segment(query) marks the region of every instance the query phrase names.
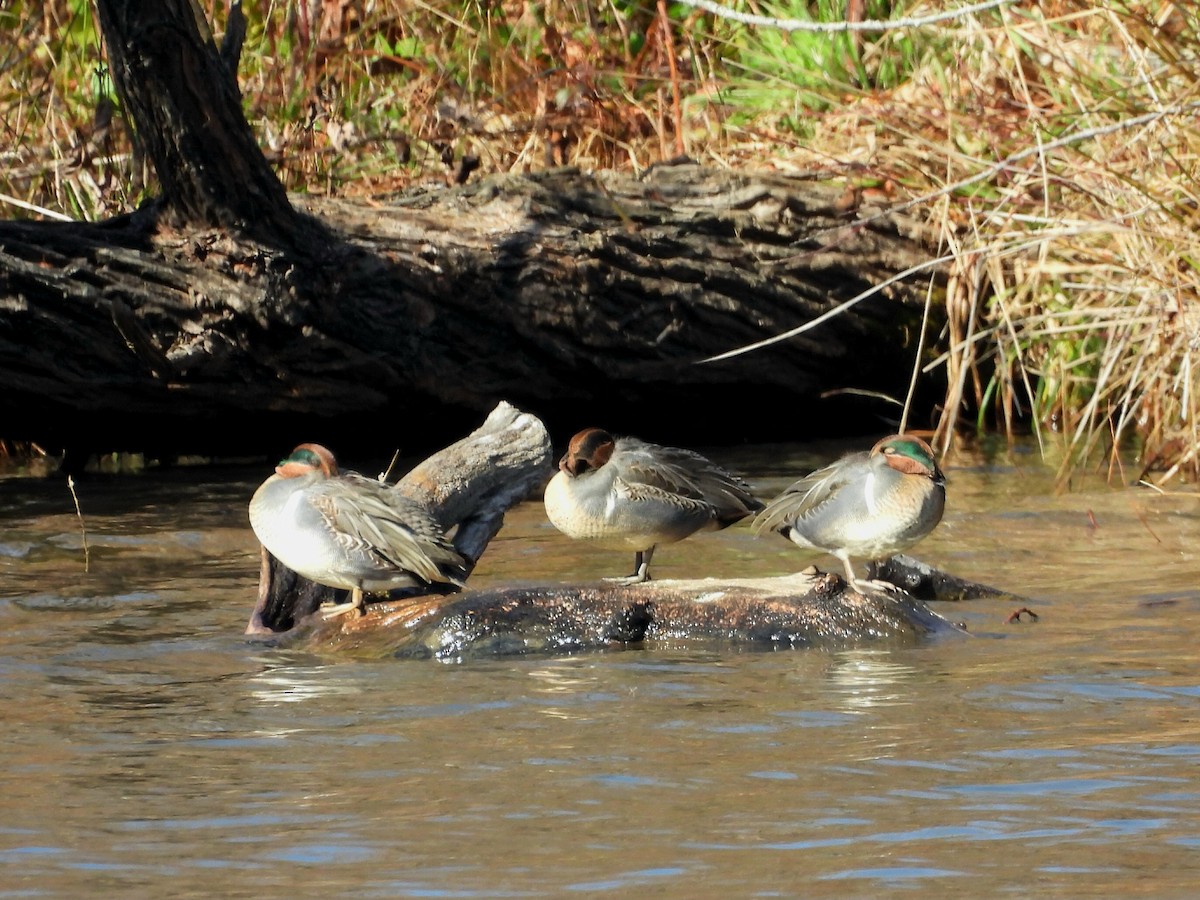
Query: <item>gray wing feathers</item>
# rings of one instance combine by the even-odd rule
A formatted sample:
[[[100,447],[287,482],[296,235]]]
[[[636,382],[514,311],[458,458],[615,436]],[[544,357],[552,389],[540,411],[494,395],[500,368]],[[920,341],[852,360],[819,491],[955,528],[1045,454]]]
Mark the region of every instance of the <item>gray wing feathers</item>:
[[[777,497],[768,503],[755,519],[753,525],[755,532],[760,533],[767,530],[777,531],[792,527],[815,515],[825,504],[853,502],[848,498],[841,495],[840,489],[849,484],[863,481],[869,469],[869,455],[864,452],[848,456],[814,472],[793,484]]]
[[[389,486],[362,476],[353,476],[354,492],[332,490],[318,493],[313,501],[337,541],[348,551],[380,571],[400,569],[414,574],[427,582],[447,582],[460,583],[464,562],[427,511]]]
[[[694,504],[711,507],[714,519],[736,521],[762,508],[764,504],[752,494],[750,486],[738,476],[720,467],[700,454],[684,449],[654,445],[632,438],[623,438],[616,445],[621,456],[621,476],[634,496],[641,492],[682,506]]]

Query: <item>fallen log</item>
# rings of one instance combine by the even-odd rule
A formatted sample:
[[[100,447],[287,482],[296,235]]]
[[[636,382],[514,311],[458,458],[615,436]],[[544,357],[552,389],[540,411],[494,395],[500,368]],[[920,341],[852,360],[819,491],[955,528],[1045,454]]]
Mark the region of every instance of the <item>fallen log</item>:
[[[698,645],[752,649],[828,648],[878,643],[911,644],[933,635],[964,632],[910,595],[854,591],[838,574],[800,574],[771,578],[650,581],[639,585],[527,586],[472,592],[453,597],[388,601],[370,605],[362,618],[326,621],[312,616],[285,643],[311,650],[374,657],[428,658],[452,662],[481,656],[544,655],[636,647],[651,649]]]
[[[900,588],[912,597],[927,601],[952,602],[981,599],[1005,599],[1017,602],[1028,602],[1026,598],[997,588],[971,581],[937,569],[904,554],[900,554],[868,565],[868,577],[889,582]]]
[[[445,441],[503,398],[535,411],[558,430],[578,428],[580,412],[629,433],[670,433],[680,442],[712,440],[711,422],[724,420],[739,439],[796,439],[806,432],[789,417],[747,415],[747,396],[766,409],[814,406],[821,436],[858,428],[874,401],[842,390],[896,392],[896,373],[910,371],[929,276],[908,278],[789,341],[709,365],[700,360],[801,326],[928,257],[914,223],[888,216],[863,225],[838,205],[842,186],[764,172],[728,173],[691,166],[659,167],[643,178],[568,170],[502,177],[369,207],[338,200],[305,200],[314,225],[285,248],[211,226],[168,225],[148,214],[103,224],[0,222],[0,419],[7,437],[32,439],[54,447],[246,454],[272,448],[278,434],[313,426],[343,435],[343,449],[365,450],[390,423],[422,422],[409,441]]]

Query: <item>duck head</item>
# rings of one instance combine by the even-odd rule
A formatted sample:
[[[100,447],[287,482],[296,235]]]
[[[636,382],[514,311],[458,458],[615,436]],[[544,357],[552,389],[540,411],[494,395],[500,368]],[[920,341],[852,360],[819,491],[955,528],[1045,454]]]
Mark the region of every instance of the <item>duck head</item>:
[[[927,477],[938,486],[946,484],[944,475],[936,463],[932,449],[925,441],[912,435],[893,435],[884,438],[875,444],[870,453],[872,457],[879,456],[887,466],[904,475]]]
[[[567,451],[559,462],[559,469],[571,477],[577,477],[588,471],[599,468],[608,462],[615,450],[615,440],[611,434],[599,428],[587,428],[574,435],[569,443]]]
[[[304,443],[296,447],[289,456],[280,462],[275,469],[276,474],[283,478],[294,478],[318,472],[325,478],[338,476],[338,468],[334,457],[328,449],[321,445],[313,443]]]

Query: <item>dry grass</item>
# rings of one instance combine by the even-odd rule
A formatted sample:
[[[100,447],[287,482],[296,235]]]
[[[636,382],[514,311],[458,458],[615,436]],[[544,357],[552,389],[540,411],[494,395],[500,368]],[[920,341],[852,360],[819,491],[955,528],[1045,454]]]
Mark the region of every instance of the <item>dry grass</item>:
[[[268,3],[251,21],[240,74],[248,117],[289,190],[380,195],[426,180],[451,181],[475,158],[483,171],[525,171],[560,164],[637,170],[680,153],[723,166],[762,165],[837,173],[929,219],[954,259],[944,301],[949,322],[924,370],[943,366],[950,386],[938,432],[942,441],[976,430],[1034,430],[1066,476],[1080,465],[1108,466],[1117,477],[1200,478],[1197,425],[1198,269],[1200,262],[1200,26],[1194,4],[1025,0],[928,28],[837,38],[746,27],[694,9],[616,0],[381,2]],[[59,0],[0,11],[0,24],[17,38],[0,56],[1,193],[14,216],[30,207],[94,219],[135,205],[147,188],[112,100],[87,3]],[[741,5],[762,14],[841,16],[837,4],[782,0]],[[866,17],[939,11],[942,5],[904,5],[868,0]],[[222,31],[224,3],[208,2],[216,33]],[[1118,468],[1131,449],[1139,461],[1133,470]]]

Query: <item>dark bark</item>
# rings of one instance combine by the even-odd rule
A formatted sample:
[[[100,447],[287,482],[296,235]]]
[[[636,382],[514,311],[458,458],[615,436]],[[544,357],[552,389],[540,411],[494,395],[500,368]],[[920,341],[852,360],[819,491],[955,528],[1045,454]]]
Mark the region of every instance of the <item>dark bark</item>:
[[[857,226],[841,208],[834,187],[771,174],[716,172],[688,166],[656,169],[645,179],[564,171],[494,179],[373,209],[338,200],[309,204],[328,229],[297,255],[220,229],[145,227],[137,217],[101,225],[0,223],[0,420],[9,437],[27,437],[58,446],[89,438],[101,449],[154,449],[166,443],[191,452],[278,451],[280,432],[315,439],[336,431],[349,451],[369,421],[395,432],[405,423],[420,422],[426,447],[446,440],[503,397],[539,413],[556,432],[593,424],[675,440],[783,439],[884,429],[895,408],[857,396],[822,397],[843,387],[902,394],[911,367],[927,277],[902,283],[797,338],[715,364],[698,360],[799,326],[924,258],[913,224],[885,217]],[[394,439],[373,429],[369,451]]]
[[[152,161],[162,186],[164,203],[179,221],[235,229],[270,245],[290,245],[302,223],[264,157],[242,112],[234,68],[240,43],[235,33],[222,55],[195,0],[98,0],[97,6],[114,84],[142,149]],[[231,17],[234,23],[240,22],[240,13]]]
[[[869,578],[887,581],[898,586],[911,596],[920,600],[950,602],[979,599],[1006,599],[1015,603],[1032,602],[1022,596],[962,578],[937,569],[905,555],[899,555],[869,565]]]

